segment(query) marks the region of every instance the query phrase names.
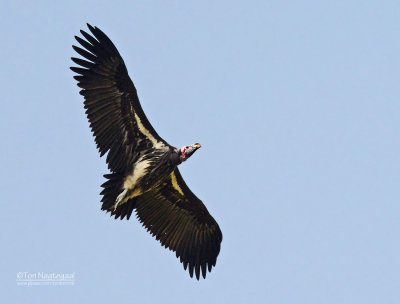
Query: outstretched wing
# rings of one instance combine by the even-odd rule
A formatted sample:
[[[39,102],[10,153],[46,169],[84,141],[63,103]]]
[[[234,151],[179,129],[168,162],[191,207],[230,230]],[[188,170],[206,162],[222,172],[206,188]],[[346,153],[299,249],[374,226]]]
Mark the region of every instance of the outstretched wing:
[[[79,93],[84,96],[86,112],[98,148],[102,157],[108,151],[107,162],[110,170],[117,173],[133,163],[143,151],[154,149],[165,149],[169,146],[155,131],[144,114],[138,98],[135,86],[129,76],[124,62],[117,49],[109,38],[98,28],[88,25],[91,35],[82,30],[80,32],[86,40],[76,36],[75,38],[83,48],[73,46],[74,50],[86,59],[71,58],[79,67],[71,67],[71,70],[80,75],[74,77],[78,82],[78,86],[83,89]]]
[[[198,280],[201,272],[204,279],[208,270],[210,272],[213,266],[215,266],[217,257],[220,251],[220,245],[222,241],[222,233],[217,223],[207,210],[204,204],[191,191],[185,183],[177,167],[169,177],[157,188],[144,194],[137,198],[135,206],[138,218],[152,235],[164,246],[169,249],[175,251],[177,256],[183,264],[185,271],[188,266],[191,278],[194,270]]]

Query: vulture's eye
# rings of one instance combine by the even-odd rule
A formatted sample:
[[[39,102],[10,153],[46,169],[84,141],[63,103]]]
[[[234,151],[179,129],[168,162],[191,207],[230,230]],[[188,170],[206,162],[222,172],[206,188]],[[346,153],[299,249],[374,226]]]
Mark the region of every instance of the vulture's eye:
[[[187,149],[190,147],[188,146],[184,147]]]

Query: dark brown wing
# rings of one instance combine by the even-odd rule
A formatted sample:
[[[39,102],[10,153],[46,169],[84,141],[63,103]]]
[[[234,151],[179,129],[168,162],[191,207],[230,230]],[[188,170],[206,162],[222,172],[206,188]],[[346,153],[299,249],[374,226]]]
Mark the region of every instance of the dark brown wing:
[[[74,77],[78,82],[78,86],[83,89],[79,93],[84,96],[86,112],[98,148],[102,157],[108,151],[107,162],[110,170],[114,172],[122,171],[136,160],[139,154],[145,150],[158,149],[165,149],[168,145],[155,131],[144,114],[137,95],[136,89],[128,74],[125,64],[118,51],[109,38],[98,28],[87,24],[92,36],[81,29],[81,33],[86,40],[76,36],[74,36],[83,48],[72,46],[76,52],[86,59],[72,58],[72,60],[81,67],[71,67],[71,70],[80,75]]]
[[[222,233],[217,223],[207,210],[204,204],[191,191],[185,183],[177,168],[168,179],[162,183],[159,187],[138,197],[136,201],[136,211],[139,219],[147,229],[162,245],[171,250],[175,251],[177,256],[183,264],[185,271],[188,266],[190,275],[192,278],[194,271],[198,280],[200,276],[200,272],[205,279],[207,270],[210,272],[213,266],[215,266],[217,257],[220,251],[220,245],[222,241]]]

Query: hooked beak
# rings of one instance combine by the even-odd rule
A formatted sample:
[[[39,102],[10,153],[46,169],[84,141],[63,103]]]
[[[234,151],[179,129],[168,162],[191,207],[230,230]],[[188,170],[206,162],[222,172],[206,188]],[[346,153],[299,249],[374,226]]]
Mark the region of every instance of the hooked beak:
[[[187,160],[190,156],[194,154],[194,153],[197,149],[201,148],[201,144],[197,143],[192,145],[183,147],[180,150],[180,161],[182,162]]]
[[[201,144],[197,143],[190,146],[192,147],[187,151],[189,157],[190,156],[198,149],[201,148]]]
[[[181,151],[180,158],[181,162],[185,161],[186,160],[192,155],[193,155],[195,151],[201,147],[202,146],[198,143],[188,146],[182,148]]]

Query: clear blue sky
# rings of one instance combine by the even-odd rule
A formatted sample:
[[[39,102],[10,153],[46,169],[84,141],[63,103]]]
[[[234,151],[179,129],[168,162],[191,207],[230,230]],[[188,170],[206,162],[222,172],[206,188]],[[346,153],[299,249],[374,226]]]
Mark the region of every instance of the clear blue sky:
[[[1,173],[1,214],[0,303],[232,303],[400,303],[400,186],[400,121],[400,1],[189,1],[0,1]],[[145,112],[158,133],[175,147],[199,141],[204,147],[180,168],[190,188],[203,200],[220,225],[224,238],[216,267],[206,280],[197,281],[190,278],[172,252],[161,247],[132,217],[130,221],[115,221],[100,210],[100,188],[106,168],[105,161],[99,157],[84,114],[83,103],[70,70],[73,38],[87,22],[98,26],[110,36],[120,51],[137,88]],[[16,286],[17,272],[75,273],[75,286]]]

